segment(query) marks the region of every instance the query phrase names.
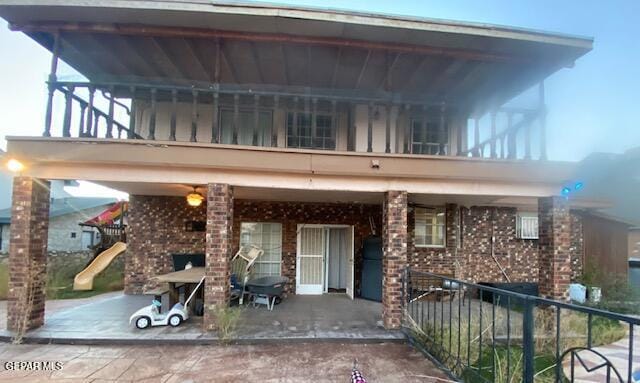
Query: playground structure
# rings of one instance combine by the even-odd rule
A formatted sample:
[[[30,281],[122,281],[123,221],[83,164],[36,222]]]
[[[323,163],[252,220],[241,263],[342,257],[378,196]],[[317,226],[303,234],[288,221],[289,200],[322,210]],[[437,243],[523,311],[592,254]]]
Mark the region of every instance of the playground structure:
[[[80,226],[94,228],[98,231],[100,240],[97,244],[91,247],[94,255],[86,267],[74,277],[74,290],[93,290],[93,279],[108,267],[118,255],[122,254],[126,249],[126,226],[125,221],[128,205],[126,201],[121,201],[110,207],[97,216],[80,224]]]

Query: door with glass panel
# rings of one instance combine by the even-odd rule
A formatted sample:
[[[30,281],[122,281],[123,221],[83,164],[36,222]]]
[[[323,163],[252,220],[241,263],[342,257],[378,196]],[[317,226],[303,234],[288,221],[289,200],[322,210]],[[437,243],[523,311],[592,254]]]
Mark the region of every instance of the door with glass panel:
[[[298,225],[297,248],[296,287],[296,294],[322,294],[324,289],[323,283],[324,279],[325,230],[324,226]]]

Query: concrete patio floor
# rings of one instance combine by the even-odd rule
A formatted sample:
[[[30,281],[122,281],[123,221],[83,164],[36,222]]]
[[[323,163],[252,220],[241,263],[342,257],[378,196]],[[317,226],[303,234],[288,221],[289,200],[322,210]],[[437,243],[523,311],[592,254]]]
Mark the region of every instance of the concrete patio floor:
[[[122,346],[48,345],[22,345],[0,344],[0,381],[16,382],[161,382],[165,383],[182,382],[349,382],[354,358],[358,359],[358,367],[370,383],[381,382],[420,382],[425,383],[448,382],[446,376],[421,354],[405,344],[391,343],[363,344],[342,344],[334,342],[316,342],[311,343],[216,346]],[[6,361],[62,361],[62,368],[56,371],[14,371],[6,369]]]
[[[399,331],[387,331],[381,325],[381,303],[358,299],[352,300],[342,294],[330,294],[319,296],[290,296],[270,312],[264,307],[244,307],[232,341],[242,343],[262,343],[267,342],[327,340],[368,342],[403,341],[405,336]],[[58,301],[47,302],[47,310],[44,327],[28,332],[25,341],[43,343],[104,344],[152,344],[156,343],[205,344],[216,343],[218,339],[216,332],[203,332],[201,318],[194,316],[177,328],[166,326],[140,330],[128,324],[129,316],[138,309],[150,303],[150,296],[130,296],[119,293],[112,293],[63,304]],[[6,341],[12,334],[4,329],[0,334]],[[6,310],[0,308],[0,316],[6,317]]]

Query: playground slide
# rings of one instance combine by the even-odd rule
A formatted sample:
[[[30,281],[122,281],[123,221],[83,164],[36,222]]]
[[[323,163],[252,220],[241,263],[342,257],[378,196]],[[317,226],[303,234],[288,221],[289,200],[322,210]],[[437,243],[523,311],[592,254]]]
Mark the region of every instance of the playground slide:
[[[113,246],[99,254],[86,268],[75,276],[73,290],[92,290],[94,277],[104,270],[117,256],[126,250],[126,244],[122,242],[116,242]]]

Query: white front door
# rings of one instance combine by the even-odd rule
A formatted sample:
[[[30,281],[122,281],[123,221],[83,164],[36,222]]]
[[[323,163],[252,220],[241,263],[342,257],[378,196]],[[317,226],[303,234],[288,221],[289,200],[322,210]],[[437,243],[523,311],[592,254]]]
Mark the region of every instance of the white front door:
[[[323,294],[325,251],[325,244],[324,227],[320,226],[298,225],[298,231],[297,246],[296,289],[296,294]]]

